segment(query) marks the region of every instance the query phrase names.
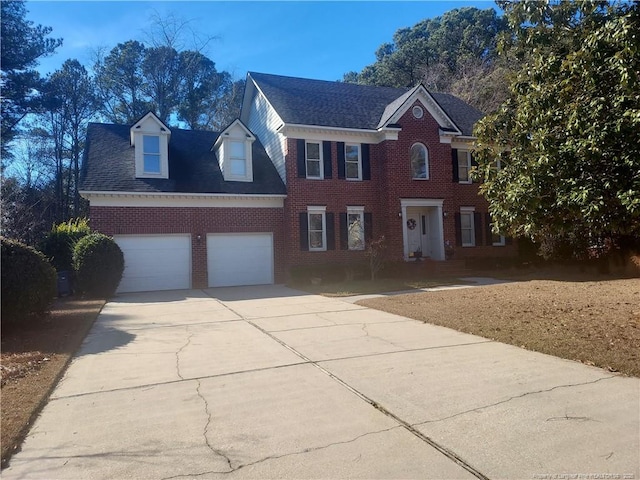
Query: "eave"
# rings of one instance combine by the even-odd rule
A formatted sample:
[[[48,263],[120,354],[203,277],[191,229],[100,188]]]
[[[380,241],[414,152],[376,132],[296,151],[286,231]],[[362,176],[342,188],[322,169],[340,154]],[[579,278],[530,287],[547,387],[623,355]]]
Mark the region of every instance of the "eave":
[[[361,129],[329,126],[298,124],[284,123],[278,128],[277,132],[287,137],[304,138],[308,140],[327,141],[350,141],[358,143],[363,143],[376,144],[386,140],[397,140],[401,128],[397,127],[384,127],[377,129]]]
[[[83,190],[79,192],[81,196],[89,201],[92,207],[186,207],[233,208],[282,208],[284,204],[285,194],[241,194],[219,193],[186,193],[164,192],[130,192],[108,191],[93,191]]]

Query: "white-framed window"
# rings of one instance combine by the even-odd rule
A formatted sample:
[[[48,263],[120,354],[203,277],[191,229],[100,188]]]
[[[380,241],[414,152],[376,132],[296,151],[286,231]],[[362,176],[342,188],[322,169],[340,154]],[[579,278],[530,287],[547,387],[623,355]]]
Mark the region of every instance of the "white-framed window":
[[[461,239],[463,247],[471,247],[475,246],[475,236],[474,213],[474,208],[468,208],[462,207],[460,211],[460,219]]]
[[[491,237],[493,246],[505,246],[505,236],[498,234],[492,233]]]
[[[410,151],[412,174],[412,178],[424,180],[429,179],[428,149],[421,143],[417,143],[412,146]]]
[[[161,174],[160,138],[158,135],[143,135],[143,172],[146,174]]]
[[[305,148],[306,168],[306,178],[311,179],[323,179],[323,173],[322,144],[319,142],[306,142]]]
[[[308,221],[308,239],[309,251],[327,251],[326,230],[326,207],[308,207],[307,211]]]
[[[457,152],[458,162],[458,179],[459,183],[464,183],[468,184],[471,183],[470,171],[472,166],[471,152],[466,150],[460,150],[460,148]]]
[[[365,246],[364,210],[364,207],[347,207],[347,242],[349,250],[363,250]]]
[[[422,107],[415,105],[412,109],[412,113],[415,119],[420,119],[423,117],[424,113]]]
[[[345,144],[345,176],[347,180],[362,180],[362,171],[361,152],[360,145],[356,144]]]
[[[229,156],[230,164],[230,174],[234,177],[246,177],[247,175],[246,142],[238,141],[230,141],[230,148]]]

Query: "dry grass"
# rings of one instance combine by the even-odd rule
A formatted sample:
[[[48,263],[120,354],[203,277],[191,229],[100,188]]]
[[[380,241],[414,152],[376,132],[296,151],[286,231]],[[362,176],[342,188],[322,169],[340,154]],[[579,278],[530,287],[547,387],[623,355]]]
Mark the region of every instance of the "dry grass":
[[[72,355],[76,352],[105,302],[101,300],[58,299],[54,304],[50,313],[42,318],[32,321],[25,325],[2,326],[2,347],[0,367],[2,404],[1,415],[2,431],[1,435],[2,455],[2,468],[6,467],[10,456],[18,450],[22,441],[68,364]]]
[[[579,281],[575,276],[568,279],[527,280],[514,283],[459,290],[403,295],[359,301],[363,305],[529,349],[593,365],[629,375],[640,376],[640,278]]]

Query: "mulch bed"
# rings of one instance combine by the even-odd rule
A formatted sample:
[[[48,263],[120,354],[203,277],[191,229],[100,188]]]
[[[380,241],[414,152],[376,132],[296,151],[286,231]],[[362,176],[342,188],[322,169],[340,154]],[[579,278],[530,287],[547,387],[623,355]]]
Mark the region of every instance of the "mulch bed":
[[[0,379],[2,400],[1,421],[2,468],[6,467],[12,454],[19,450],[20,445],[53,389],[62,375],[72,356],[78,349],[104,304],[104,300],[93,300],[72,298],[56,299],[48,314],[38,318],[30,318],[20,324],[2,324],[0,364]]]

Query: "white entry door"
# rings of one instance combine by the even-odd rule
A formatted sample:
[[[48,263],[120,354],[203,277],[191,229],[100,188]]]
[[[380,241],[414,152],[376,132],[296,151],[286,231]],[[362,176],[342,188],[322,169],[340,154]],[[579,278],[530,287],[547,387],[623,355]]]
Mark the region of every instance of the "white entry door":
[[[191,240],[190,235],[115,235],[114,239],[124,253],[125,267],[122,279],[118,288],[118,293],[177,289],[188,289],[191,285]]]
[[[274,280],[273,237],[271,233],[243,233],[239,234],[208,234],[207,239],[207,251],[208,283],[210,287],[272,284]]]

